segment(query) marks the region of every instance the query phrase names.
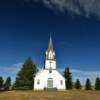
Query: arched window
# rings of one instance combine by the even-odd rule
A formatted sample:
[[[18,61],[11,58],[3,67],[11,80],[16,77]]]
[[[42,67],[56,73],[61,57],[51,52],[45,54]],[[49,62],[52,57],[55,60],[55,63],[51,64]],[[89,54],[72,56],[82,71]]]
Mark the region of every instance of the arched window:
[[[54,59],[54,56],[52,51],[50,51],[49,50],[48,59]]]
[[[49,73],[52,73],[52,68],[50,66],[49,71]]]

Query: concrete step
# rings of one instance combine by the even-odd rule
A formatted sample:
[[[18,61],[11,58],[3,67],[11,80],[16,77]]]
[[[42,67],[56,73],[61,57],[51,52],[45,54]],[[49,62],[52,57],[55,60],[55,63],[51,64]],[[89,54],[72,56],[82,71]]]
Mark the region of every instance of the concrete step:
[[[57,91],[57,88],[47,88],[44,90],[49,91]]]

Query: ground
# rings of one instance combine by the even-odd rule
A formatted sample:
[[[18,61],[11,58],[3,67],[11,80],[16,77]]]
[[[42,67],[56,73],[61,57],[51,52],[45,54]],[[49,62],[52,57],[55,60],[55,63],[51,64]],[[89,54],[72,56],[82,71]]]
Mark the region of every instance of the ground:
[[[100,100],[100,91],[71,91],[57,92],[48,91],[50,92],[43,91],[45,92],[42,91],[40,92],[28,91],[9,91],[7,92],[0,92],[0,100]]]

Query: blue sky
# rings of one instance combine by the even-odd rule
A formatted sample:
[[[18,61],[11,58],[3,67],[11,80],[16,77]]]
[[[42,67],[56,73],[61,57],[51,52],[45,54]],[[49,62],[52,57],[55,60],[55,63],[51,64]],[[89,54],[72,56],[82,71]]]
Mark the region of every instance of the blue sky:
[[[81,75],[81,79],[82,81],[84,77],[91,77],[92,81],[93,81],[96,76],[100,76],[100,20],[99,16],[100,12],[98,4],[96,8],[91,3],[91,7],[93,11],[90,11],[90,8],[87,8],[88,10],[82,8],[76,11],[72,8],[70,11],[70,6],[71,6],[78,9],[78,5],[73,5],[68,2],[64,3],[64,4],[58,0],[47,2],[47,0],[46,0],[39,2],[40,0],[36,1],[38,2],[35,2],[31,0],[2,0],[4,1],[0,1],[0,71],[1,69],[0,75],[5,77],[10,76],[14,79],[23,62],[30,56],[33,58],[33,62],[37,64],[38,67],[43,67],[44,65],[45,52],[47,48],[49,38],[50,34],[52,35],[54,46],[56,52],[57,64],[57,68],[62,70],[63,69],[68,66],[71,68],[75,78],[80,78]],[[85,4],[82,4],[82,7],[86,7],[87,3],[85,1],[87,0],[84,0]],[[94,11],[98,8],[99,11]],[[100,4],[100,2],[97,3]]]

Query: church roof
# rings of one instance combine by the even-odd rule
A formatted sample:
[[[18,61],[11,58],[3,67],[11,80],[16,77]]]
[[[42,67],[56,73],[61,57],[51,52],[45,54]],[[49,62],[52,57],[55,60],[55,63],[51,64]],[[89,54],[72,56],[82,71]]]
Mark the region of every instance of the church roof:
[[[53,46],[52,39],[51,35],[50,37],[48,47],[47,51],[54,51]]]

